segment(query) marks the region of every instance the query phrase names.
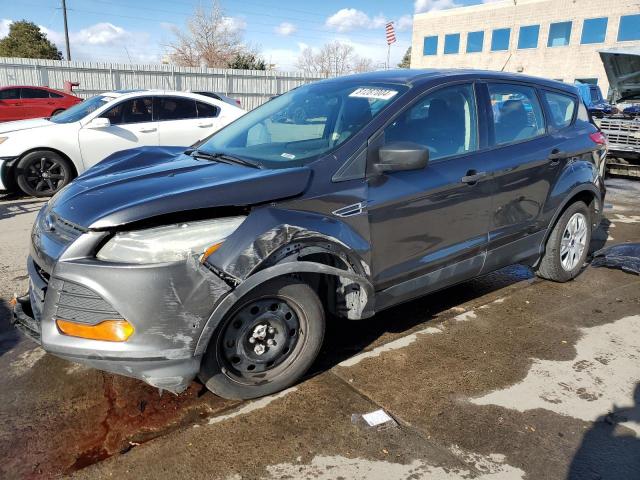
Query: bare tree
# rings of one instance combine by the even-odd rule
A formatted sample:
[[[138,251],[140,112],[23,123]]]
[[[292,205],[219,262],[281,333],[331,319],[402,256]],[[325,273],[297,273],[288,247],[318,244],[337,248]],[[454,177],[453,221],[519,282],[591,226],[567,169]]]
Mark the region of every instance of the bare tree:
[[[371,59],[358,56],[355,52],[353,46],[336,41],[323,45],[316,54],[309,46],[303,50],[298,58],[296,66],[302,72],[310,76],[318,76],[323,77],[338,76],[353,73],[369,71],[373,69],[372,63]]]
[[[187,22],[185,31],[176,28],[172,29],[177,39],[168,46],[170,50],[169,57],[172,63],[181,66],[192,66],[225,67],[239,54],[244,52],[241,34],[229,18],[225,17],[218,0],[212,0],[210,10],[199,5],[192,16]]]

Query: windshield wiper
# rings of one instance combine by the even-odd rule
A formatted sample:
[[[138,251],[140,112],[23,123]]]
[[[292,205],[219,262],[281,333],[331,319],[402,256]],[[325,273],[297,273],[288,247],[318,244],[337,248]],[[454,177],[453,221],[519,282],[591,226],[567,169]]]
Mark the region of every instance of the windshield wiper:
[[[207,160],[216,161],[223,163],[232,164],[236,164],[258,169],[262,167],[259,164],[246,160],[242,158],[231,155],[224,153],[210,153],[204,152],[196,149],[190,151],[184,152],[187,154],[195,158],[199,158]]]

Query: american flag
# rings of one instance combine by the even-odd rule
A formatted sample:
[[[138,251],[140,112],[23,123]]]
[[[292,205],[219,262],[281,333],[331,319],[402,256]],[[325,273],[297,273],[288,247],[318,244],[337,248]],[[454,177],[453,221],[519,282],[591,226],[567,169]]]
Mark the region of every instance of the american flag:
[[[385,28],[386,30],[386,36],[387,44],[390,45],[396,42],[396,38],[394,29],[393,24],[393,22],[388,22],[390,23],[387,23]]]

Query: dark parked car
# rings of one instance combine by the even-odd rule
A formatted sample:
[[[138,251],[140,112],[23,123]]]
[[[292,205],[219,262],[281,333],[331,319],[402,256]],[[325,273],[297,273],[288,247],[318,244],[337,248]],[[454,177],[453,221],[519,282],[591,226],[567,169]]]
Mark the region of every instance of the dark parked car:
[[[358,321],[395,305],[517,262],[533,267],[541,277],[560,282],[571,280],[583,269],[593,228],[599,223],[605,191],[599,168],[605,153],[604,137],[591,122],[574,86],[513,74],[484,72],[398,70],[350,76],[305,85],[256,108],[192,149],[145,147],[114,154],[73,181],[42,207],[34,226],[28,266],[30,294],[15,301],[16,326],[41,343],[46,351],[90,366],[138,378],[161,389],[180,392],[198,375],[210,390],[224,397],[249,398],[272,393],[296,383],[315,360],[322,344],[326,314]],[[270,119],[306,98],[328,106],[312,124],[281,124]]]
[[[11,121],[35,118],[50,117],[67,109],[78,103],[82,102],[82,99],[66,93],[45,87],[23,86],[0,87],[0,121]]]

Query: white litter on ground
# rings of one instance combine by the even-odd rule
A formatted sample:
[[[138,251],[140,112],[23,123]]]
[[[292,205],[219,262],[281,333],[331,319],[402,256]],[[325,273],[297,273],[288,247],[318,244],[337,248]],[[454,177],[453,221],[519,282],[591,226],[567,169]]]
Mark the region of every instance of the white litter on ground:
[[[389,422],[394,421],[384,410],[381,409],[362,415],[362,417],[366,423],[370,426],[376,426],[385,423]]]
[[[635,418],[620,424],[634,430],[640,437],[640,405],[635,404],[634,393],[640,386],[640,314],[623,318],[615,322],[582,330],[582,336],[575,346],[578,355],[571,361],[535,360],[524,380],[506,389],[493,392],[479,398],[471,399],[472,403],[480,405],[496,405],[522,412],[540,408],[586,421],[594,421],[605,416],[610,412],[615,412],[618,418]]]

